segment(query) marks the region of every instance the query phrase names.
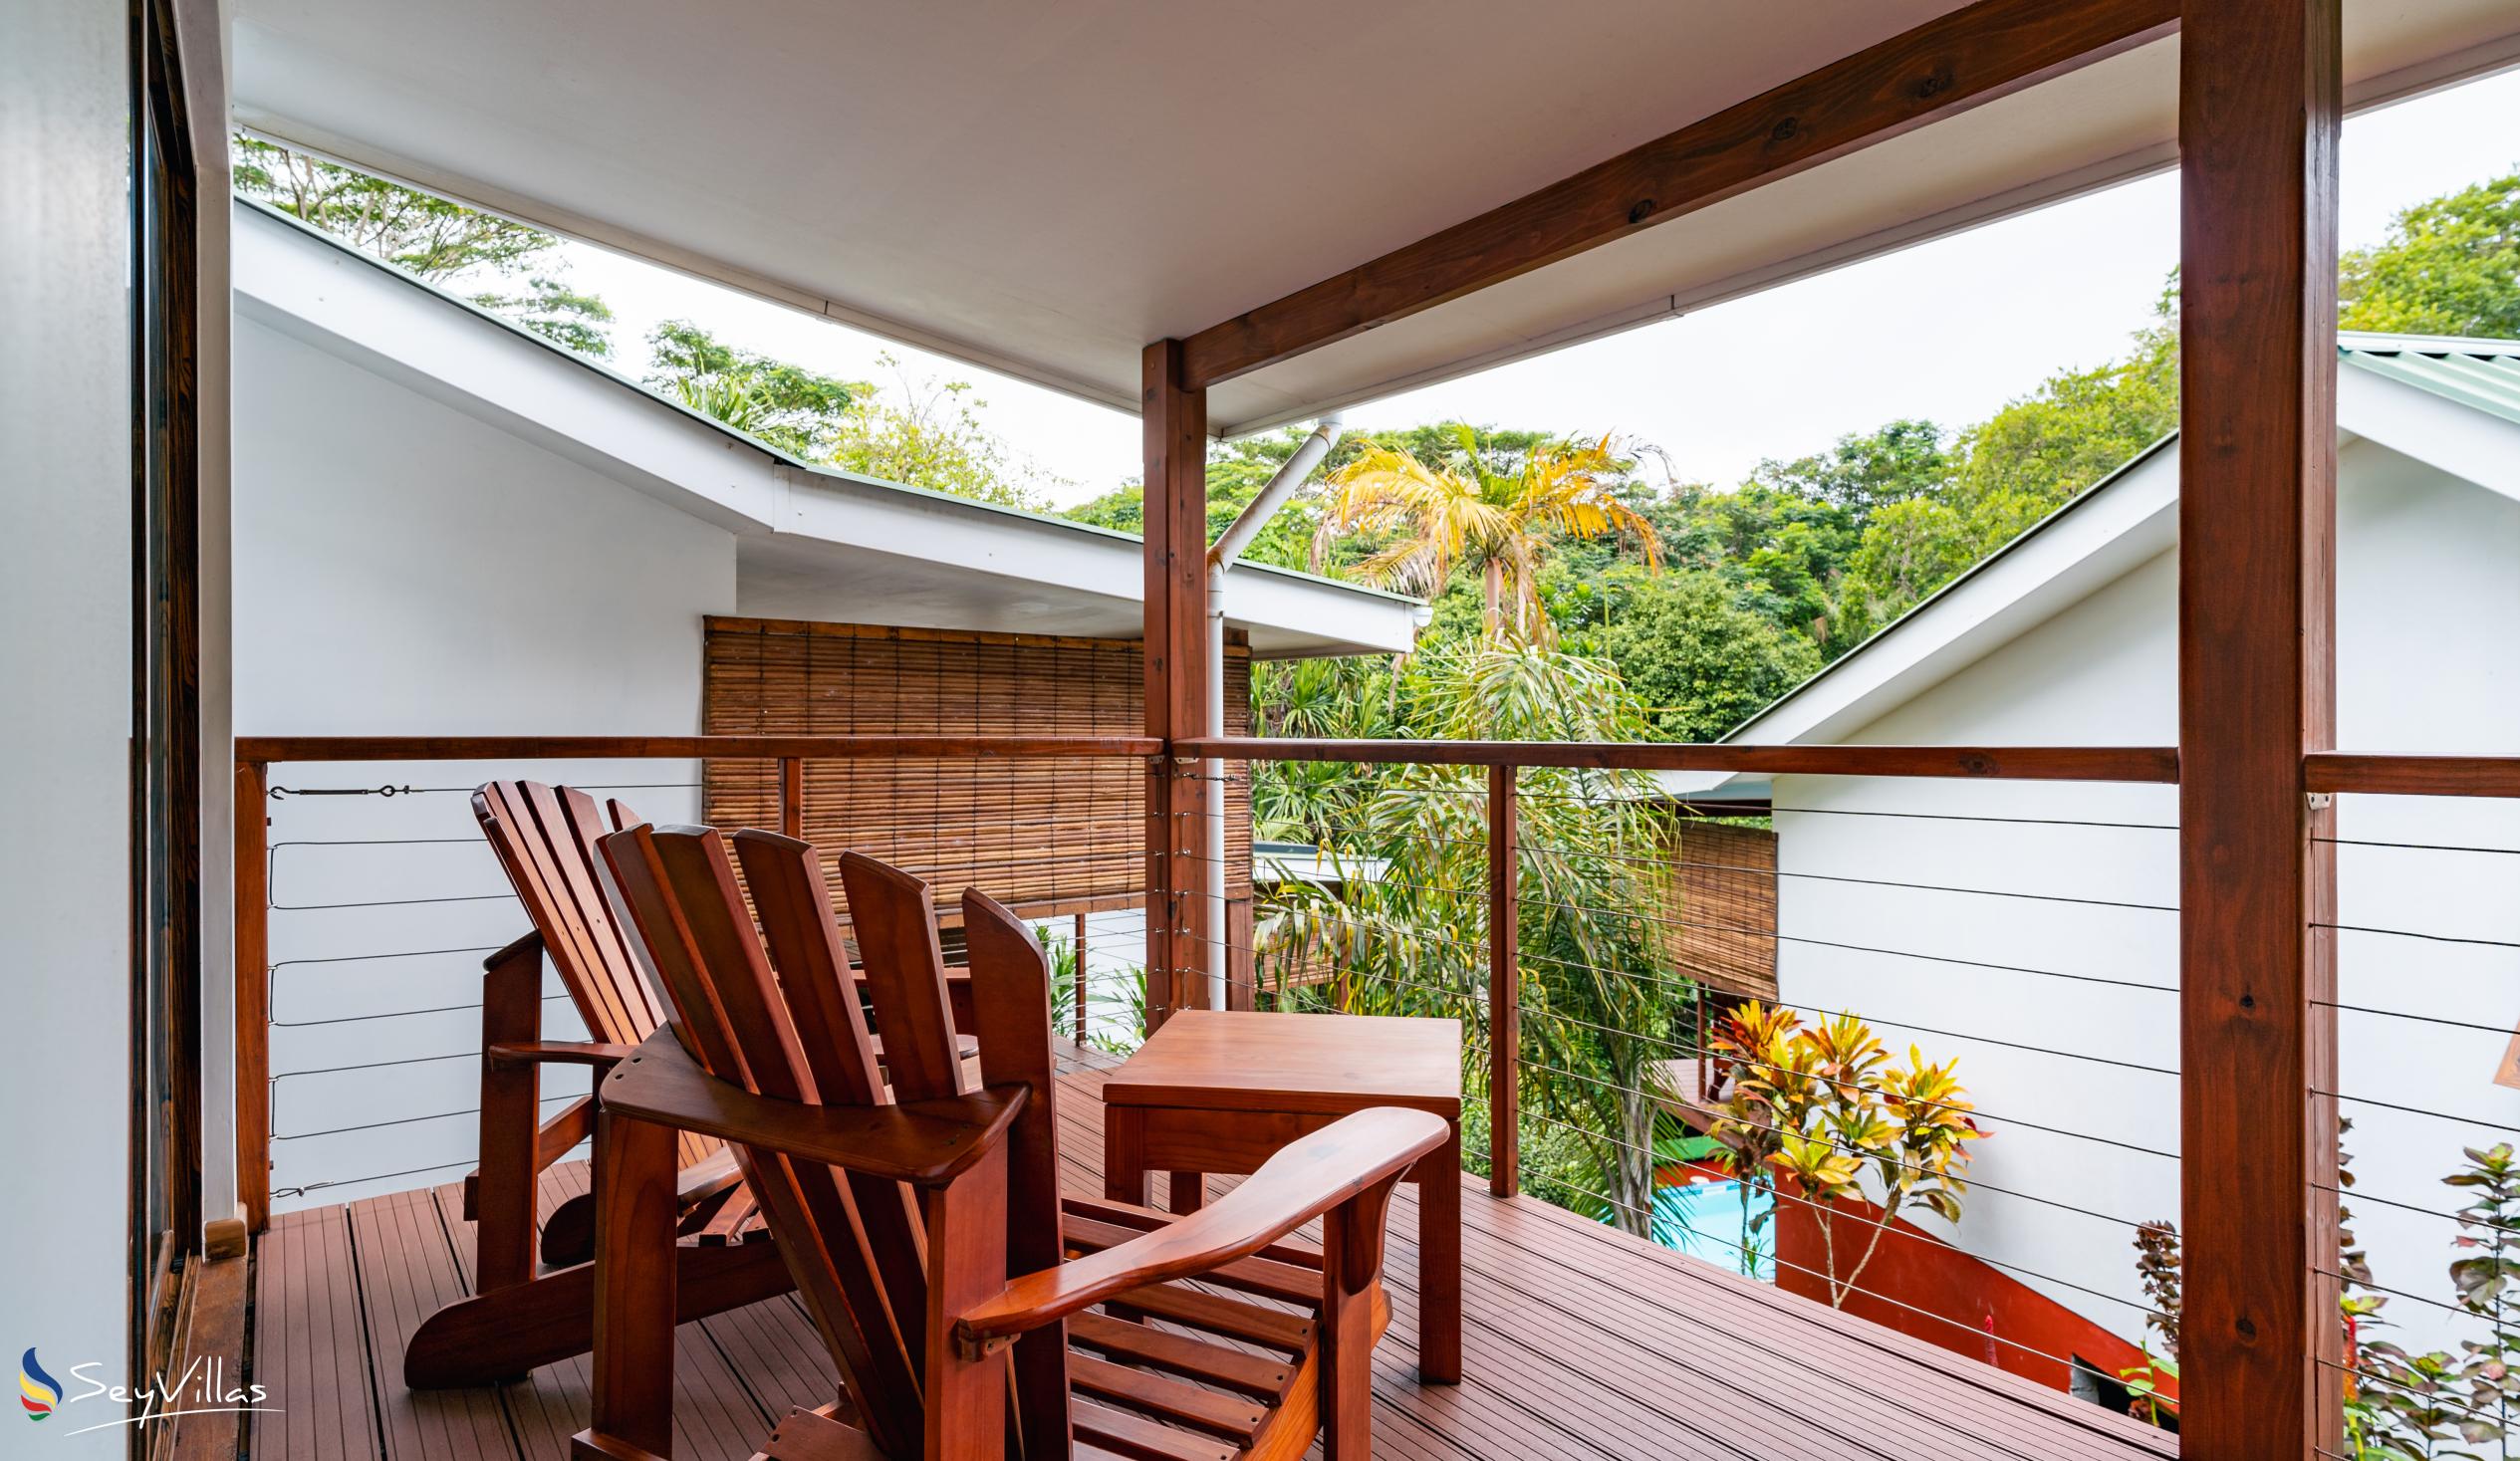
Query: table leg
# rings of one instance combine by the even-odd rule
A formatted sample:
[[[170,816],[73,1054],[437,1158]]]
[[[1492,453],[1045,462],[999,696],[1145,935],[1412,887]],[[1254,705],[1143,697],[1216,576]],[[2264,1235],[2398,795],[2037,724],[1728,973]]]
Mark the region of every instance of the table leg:
[[[1175,1171],[1169,1174],[1168,1189],[1168,1211],[1177,1216],[1197,1211],[1204,1203],[1204,1173]]]
[[[1105,1191],[1106,1200],[1145,1206],[1149,1195],[1143,1148],[1142,1111],[1127,1106],[1108,1106],[1106,1111]]]
[[[1457,1384],[1461,1375],[1462,1240],[1460,1134],[1457,1122],[1443,1147],[1421,1159],[1411,1174],[1418,1187],[1419,1207],[1418,1261],[1419,1366],[1421,1382]]]

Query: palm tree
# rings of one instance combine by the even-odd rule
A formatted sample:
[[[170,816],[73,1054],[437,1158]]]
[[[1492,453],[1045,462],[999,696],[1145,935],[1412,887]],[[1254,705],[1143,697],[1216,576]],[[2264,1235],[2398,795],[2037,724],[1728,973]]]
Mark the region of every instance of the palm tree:
[[[1644,869],[1665,852],[1651,779],[1640,773],[1538,767],[1521,772],[1518,852],[1523,994],[1521,1094],[1530,1191],[1648,1234],[1658,1169],[1680,1132],[1653,1097],[1655,1065],[1670,1055],[1694,990],[1657,951],[1650,914],[1656,893]],[[1482,1094],[1490,1011],[1486,1010],[1487,826],[1483,776],[1466,767],[1278,762],[1253,765],[1255,815],[1263,827],[1315,843],[1330,879],[1284,883],[1262,894],[1253,939],[1258,970],[1278,984],[1277,1007],[1458,1017],[1471,1046],[1463,1075],[1470,1095]],[[1399,731],[1426,739],[1638,739],[1642,715],[1611,666],[1557,649],[1493,637],[1434,646],[1397,673],[1378,667],[1364,673],[1398,679]],[[1331,971],[1330,984],[1296,987],[1296,978]],[[1383,698],[1362,685],[1361,703]]]
[[[1518,636],[1547,638],[1549,621],[1539,610],[1537,572],[1542,554],[1553,535],[1591,539],[1622,532],[1638,538],[1649,566],[1660,566],[1660,542],[1651,524],[1618,497],[1615,486],[1627,469],[1607,435],[1596,442],[1562,441],[1537,446],[1505,464],[1490,460],[1472,427],[1457,424],[1449,428],[1456,445],[1433,465],[1402,449],[1372,445],[1332,476],[1328,510],[1315,539],[1312,558],[1317,571],[1340,536],[1360,532],[1395,535],[1357,566],[1364,580],[1431,598],[1442,591],[1457,565],[1475,564],[1484,574],[1484,620],[1490,636],[1504,631],[1506,599],[1513,601],[1513,628]]]

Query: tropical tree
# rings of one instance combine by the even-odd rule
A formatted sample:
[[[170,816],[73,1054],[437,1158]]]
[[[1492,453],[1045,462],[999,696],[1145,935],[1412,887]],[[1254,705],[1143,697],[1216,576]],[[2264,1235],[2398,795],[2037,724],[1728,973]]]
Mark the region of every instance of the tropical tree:
[[[2341,272],[2341,323],[2348,329],[2504,339],[2520,338],[2520,171],[2514,171],[2409,207],[2397,215],[2385,242],[2346,256]]]
[[[888,481],[1009,506],[1038,509],[1047,501],[1035,478],[983,424],[968,381],[922,382],[900,371],[897,403],[882,395],[872,383],[851,381],[727,344],[691,321],[666,321],[650,333],[651,365],[643,380],[651,388],[798,459]],[[878,364],[897,369],[899,363],[886,354]]]
[[[1599,598],[1600,628],[1568,629],[1565,642],[1574,649],[1596,649],[1610,660],[1643,705],[1653,738],[1681,742],[1714,741],[1819,670],[1823,662],[1820,647],[1741,603],[1743,595],[1716,572],[1697,570],[1645,574],[1636,565],[1620,565],[1565,596]]]
[[[1210,446],[1205,475],[1208,541],[1215,542],[1310,435],[1309,430],[1288,429]],[[1242,561],[1298,569],[1311,566],[1310,551],[1322,512],[1319,491],[1299,489],[1269,520],[1241,555]],[[1133,481],[1061,512],[1069,519],[1134,534],[1143,531],[1143,485]],[[1333,447],[1332,462],[1347,460],[1365,444],[1365,438],[1352,432]],[[1335,557],[1326,567],[1333,575],[1342,571],[1343,563]]]
[[[1788,462],[1764,460],[1752,479],[1785,492],[1847,508],[1856,526],[1862,526],[1876,510],[1934,492],[1943,486],[1956,463],[1941,428],[1929,420],[1902,417],[1869,432],[1844,434],[1831,450]]]
[[[828,375],[721,342],[703,327],[688,321],[668,319],[649,333],[650,365],[643,380],[650,388],[807,462],[827,460],[838,450],[847,427],[851,404],[874,387]]]
[[[1389,538],[1354,566],[1357,578],[1430,597],[1442,590],[1458,566],[1483,574],[1483,619],[1489,634],[1505,631],[1509,600],[1514,633],[1545,638],[1551,632],[1537,587],[1542,558],[1555,537],[1587,539],[1627,533],[1638,542],[1649,565],[1660,565],[1660,540],[1652,524],[1616,490],[1631,465],[1617,454],[1608,435],[1595,442],[1551,441],[1497,460],[1483,445],[1475,428],[1452,426],[1449,448],[1431,463],[1409,449],[1371,445],[1331,476],[1328,506],[1314,540],[1313,564],[1320,568],[1340,540],[1359,533]]]
[[[1649,778],[1637,774],[1529,767],[1519,774],[1518,895],[1523,994],[1522,1119],[1557,1138],[1533,1151],[1562,1153],[1566,1166],[1531,1168],[1530,1188],[1643,1235],[1649,1234],[1657,1172],[1683,1137],[1654,1099],[1653,1065],[1669,1057],[1696,988],[1664,968],[1651,937],[1649,867],[1666,848]],[[1283,885],[1254,920],[1258,968],[1282,987],[1281,1004],[1462,1018],[1476,1047],[1494,1038],[1486,991],[1486,815],[1483,777],[1470,768],[1418,766],[1307,768],[1300,762],[1255,765],[1254,811],[1265,836],[1299,831],[1317,847],[1331,880]],[[1609,663],[1502,635],[1438,644],[1361,686],[1368,704],[1386,687],[1396,710],[1389,728],[1411,737],[1454,739],[1638,739],[1645,729],[1638,706]],[[1484,1082],[1484,1061],[1471,1059],[1464,1075],[1473,1092]],[[1335,720],[1298,721],[1282,707],[1277,723],[1340,725]],[[1327,973],[1328,982],[1295,987],[1295,976]]]
[[[913,379],[891,356],[879,356],[878,364],[896,372],[895,388],[889,395],[863,388],[845,412],[829,462],[842,470],[995,504],[1037,511],[1048,508],[1053,481],[1023,459],[982,422],[979,412],[986,404],[969,381]]]
[[[231,139],[231,175],[234,191],[293,216],[420,279],[450,287],[466,281],[508,280],[523,274],[522,288],[491,289],[471,295],[472,302],[584,356],[610,356],[612,312],[599,297],[569,287],[557,237],[540,230],[271,143],[236,133]]]

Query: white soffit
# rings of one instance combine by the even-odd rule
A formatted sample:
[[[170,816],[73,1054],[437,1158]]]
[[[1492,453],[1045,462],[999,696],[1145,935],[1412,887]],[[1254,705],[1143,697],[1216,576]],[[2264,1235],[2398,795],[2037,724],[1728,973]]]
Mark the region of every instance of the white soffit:
[[[767,0],[736,7],[575,0],[234,0],[237,113],[242,123],[423,185],[985,365],[1134,410],[1142,343],[1193,332],[1477,213],[1955,7],[1949,0],[1809,0],[1769,7],[1724,0],[1406,0],[1184,5],[1147,0],[1046,6],[1022,0],[919,6],[869,0]],[[1219,433],[1237,432],[1587,338],[2136,174],[2168,161],[2175,117],[2176,40],[2160,42],[1457,302],[1214,387],[1209,412]],[[2349,85],[2365,106],[2520,58],[2520,9],[2507,0],[2347,0]]]

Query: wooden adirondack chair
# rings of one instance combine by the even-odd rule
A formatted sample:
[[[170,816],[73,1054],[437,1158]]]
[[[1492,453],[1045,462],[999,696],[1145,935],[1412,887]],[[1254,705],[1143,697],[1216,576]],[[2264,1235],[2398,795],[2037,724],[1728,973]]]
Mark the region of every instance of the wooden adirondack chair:
[[[607,831],[592,798],[580,791],[515,780],[485,784],[472,796],[473,811],[535,928],[485,961],[479,1167],[463,1181],[464,1215],[475,1222],[475,1296],[440,1309],[414,1333],[404,1355],[406,1383],[415,1388],[481,1383],[508,1378],[592,1347],[593,1194],[562,1201],[541,1225],[541,1271],[535,1261],[538,1176],[594,1132],[592,1096],[540,1120],[539,1070],[546,1065],[587,1065],[601,1075],[660,1027],[664,1014],[608,907],[594,840]],[[745,1239],[767,1240],[733,1155],[709,1137],[687,1132],[678,1141],[677,1211],[686,1246],[686,1298],[697,1315],[756,1301],[788,1288],[785,1267],[764,1243],[744,1252]],[[541,1039],[543,964],[546,951],[592,1038],[585,1043]],[[615,826],[637,821],[618,800],[610,806]]]
[[[778,1461],[926,1457],[933,1461],[1132,1457],[1149,1461],[1301,1457],[1320,1432],[1333,1459],[1370,1456],[1370,1358],[1390,1312],[1380,1279],[1385,1218],[1393,1182],[1447,1136],[1439,1117],[1398,1107],[1364,1111],[1293,1143],[1222,1199],[1182,1219],[1116,1203],[1060,1202],[1048,963],[1023,921],[976,890],[963,896],[983,1086],[973,1089],[954,1057],[929,890],[905,873],[849,853],[842,871],[898,1102],[876,1082],[865,1016],[842,982],[847,968],[814,849],[769,833],[734,836],[762,926],[747,914],[725,841],[712,830],[632,828],[600,843],[676,1012],[673,1023],[606,1077],[599,1122],[599,1309],[592,1427],[575,1438],[576,1456],[626,1461],[668,1454],[676,1289],[671,1193],[676,1132],[701,1131],[730,1141],[847,1387],[829,1408],[791,1411],[763,1450]],[[1324,1223],[1319,1253],[1281,1241],[1316,1217]]]

